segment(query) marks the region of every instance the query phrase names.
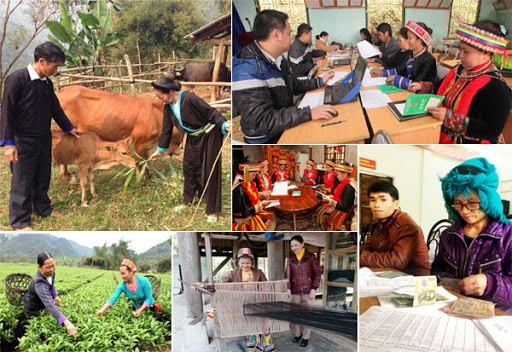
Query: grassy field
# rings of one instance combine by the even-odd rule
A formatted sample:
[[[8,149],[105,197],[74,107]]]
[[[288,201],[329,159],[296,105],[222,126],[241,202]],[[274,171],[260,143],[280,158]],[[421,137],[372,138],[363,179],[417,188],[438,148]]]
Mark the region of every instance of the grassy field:
[[[45,311],[26,322],[24,316],[23,307],[10,305],[5,298],[4,278],[11,273],[26,273],[33,276],[37,269],[36,264],[22,264],[0,263],[0,350],[5,351],[93,351],[129,351],[133,350],[156,351],[171,351],[171,285],[170,274],[153,274],[161,279],[161,293],[157,300],[162,305],[163,311],[159,316],[146,310],[139,319],[133,317],[130,303],[122,295],[113,307],[100,317],[95,314],[103,305],[121,281],[119,272],[87,268],[58,266],[56,270],[56,280],[55,285],[63,304],[61,311],[76,327],[78,331],[75,339],[68,335],[66,329]]]
[[[95,183],[98,197],[90,201],[90,207],[81,207],[81,190],[79,184],[71,185],[60,178],[58,165],[53,165],[49,195],[52,200],[53,208],[62,213],[62,217],[56,218],[51,217],[43,219],[33,216],[32,224],[35,230],[42,231],[113,230],[117,231],[188,230],[201,231],[230,230],[230,220],[231,194],[230,190],[231,150],[229,140],[223,149],[222,156],[223,177],[222,188],[222,211],[217,224],[207,224],[204,203],[200,205],[194,218],[192,218],[196,205],[176,214],[172,209],[181,204],[183,188],[182,159],[183,153],[157,161],[150,162],[150,167],[160,171],[166,178],[162,178],[155,173],[144,179],[138,188],[134,188],[134,181],[123,195],[123,185],[126,178],[122,174],[115,178],[124,168],[120,167],[95,173]],[[8,219],[10,183],[11,176],[8,161],[0,154],[0,216],[0,231],[10,230]],[[70,166],[70,171],[78,178],[78,169],[74,166]]]

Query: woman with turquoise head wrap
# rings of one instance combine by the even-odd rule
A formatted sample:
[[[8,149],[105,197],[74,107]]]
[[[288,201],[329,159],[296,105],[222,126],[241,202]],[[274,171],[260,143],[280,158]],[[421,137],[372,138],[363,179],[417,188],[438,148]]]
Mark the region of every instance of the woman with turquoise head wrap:
[[[484,158],[473,158],[466,161],[452,169],[448,174],[441,179],[441,184],[446,210],[455,223],[441,234],[439,247],[439,251],[432,265],[432,273],[443,279],[450,278],[459,280],[458,285],[462,293],[469,296],[473,296],[496,303],[497,307],[505,311],[512,312],[512,226],[505,216],[500,196],[498,192],[499,180],[495,167]]]

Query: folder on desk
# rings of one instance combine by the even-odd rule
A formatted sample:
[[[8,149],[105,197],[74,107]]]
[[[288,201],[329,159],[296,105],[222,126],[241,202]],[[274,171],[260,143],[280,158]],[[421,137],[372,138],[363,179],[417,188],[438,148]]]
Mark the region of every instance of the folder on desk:
[[[387,104],[391,111],[400,122],[409,120],[425,116],[429,116],[427,109],[429,107],[437,107],[441,104],[445,97],[431,94],[410,94],[406,100],[399,101],[393,102]]]

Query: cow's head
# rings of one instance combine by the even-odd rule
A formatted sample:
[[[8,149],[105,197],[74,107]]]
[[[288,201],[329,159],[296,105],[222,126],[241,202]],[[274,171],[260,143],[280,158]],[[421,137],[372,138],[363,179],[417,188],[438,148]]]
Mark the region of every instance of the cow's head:
[[[179,79],[177,80],[183,79],[184,75],[185,67],[177,67],[179,68],[170,67],[167,72],[167,76],[172,79]]]
[[[129,167],[136,167],[138,163],[132,156],[132,153],[129,145],[126,140],[116,142],[106,143],[102,146],[100,153],[99,152],[101,161],[96,169],[108,169],[112,167],[120,164]]]

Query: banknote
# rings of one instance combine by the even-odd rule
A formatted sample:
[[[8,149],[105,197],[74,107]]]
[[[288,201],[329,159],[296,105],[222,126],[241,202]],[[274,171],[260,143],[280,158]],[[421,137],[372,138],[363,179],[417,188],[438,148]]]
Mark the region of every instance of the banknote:
[[[437,284],[437,280],[435,276],[431,275],[432,276],[420,276],[414,277],[415,287],[415,292],[413,304],[414,307],[419,306],[433,304],[436,302]]]
[[[464,297],[465,298],[460,298],[455,301],[450,305],[443,308],[442,311],[445,311],[448,315],[466,318],[487,318],[495,316],[494,312],[495,304],[491,302],[478,299],[474,298]]]

